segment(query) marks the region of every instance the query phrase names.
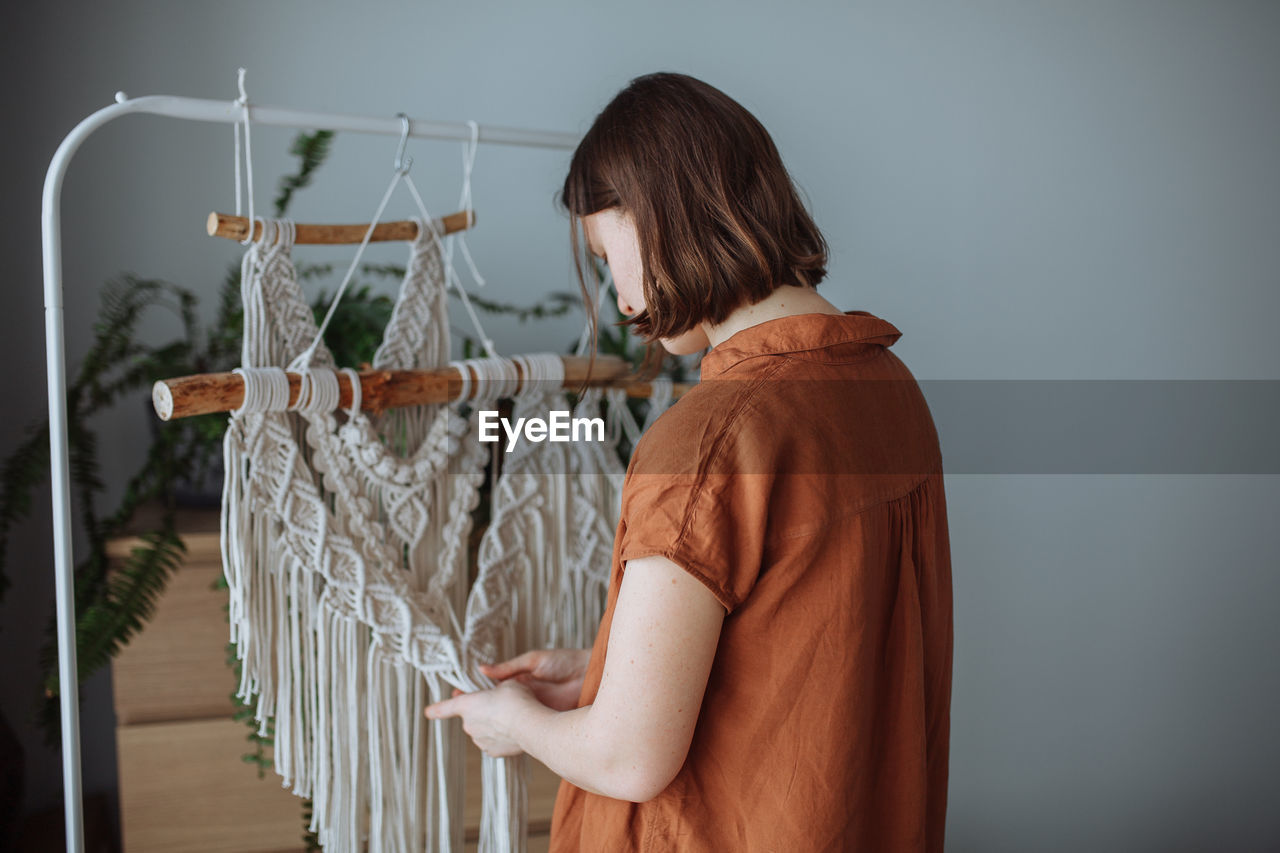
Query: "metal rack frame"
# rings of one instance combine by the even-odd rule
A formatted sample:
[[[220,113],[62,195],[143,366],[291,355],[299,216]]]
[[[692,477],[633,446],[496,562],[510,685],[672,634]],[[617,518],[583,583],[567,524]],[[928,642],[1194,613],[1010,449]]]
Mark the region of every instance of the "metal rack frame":
[[[194,121],[234,124],[243,119],[246,107],[235,101],[223,101],[172,96],[149,96],[131,99],[118,92],[115,103],[84,118],[61,142],[46,173],[42,199],[42,243],[45,299],[46,353],[49,395],[49,426],[62,744],[67,851],[83,853],[78,683],[76,653],[66,387],[60,203],[64,177],[74,153],[94,131],[118,117],[141,113]],[[265,125],[306,129],[316,128],[400,136],[405,126],[399,118],[376,118],[248,104],[250,121]],[[579,140],[575,134],[481,125],[477,141],[483,143],[572,150]],[[469,124],[409,119],[408,135],[413,137],[470,141],[473,133]]]

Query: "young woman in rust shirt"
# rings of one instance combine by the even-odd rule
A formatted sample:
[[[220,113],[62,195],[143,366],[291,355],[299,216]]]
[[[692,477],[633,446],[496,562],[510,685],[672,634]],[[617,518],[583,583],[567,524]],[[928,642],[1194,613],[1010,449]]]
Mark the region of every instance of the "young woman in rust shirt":
[[[621,308],[636,332],[677,355],[711,348],[701,361],[701,382],[658,419],[637,445],[627,472],[606,610],[593,650],[538,650],[489,668],[499,686],[429,706],[430,718],[458,716],[479,747],[492,755],[531,754],[564,778],[555,806],[552,851],[939,851],[943,846],[947,789],[952,643],[950,559],[940,452],[930,413],[911,373],[888,349],[901,335],[892,325],[863,311],[842,312],[814,290],[826,274],[826,243],[800,201],[769,134],[747,110],[717,89],[685,75],[655,74],[636,79],[602,111],[576,151],[562,194],[577,256],[579,221],[590,252],[609,263]]]

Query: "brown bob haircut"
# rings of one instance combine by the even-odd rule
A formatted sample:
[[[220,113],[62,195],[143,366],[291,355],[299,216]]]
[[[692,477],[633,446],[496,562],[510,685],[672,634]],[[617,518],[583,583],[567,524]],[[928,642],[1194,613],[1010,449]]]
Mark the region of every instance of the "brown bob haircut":
[[[636,77],[601,111],[575,151],[559,200],[570,215],[571,245],[579,283],[587,306],[595,304],[599,285],[587,286],[583,270],[595,264],[579,235],[582,217],[614,206],[634,217],[643,267],[644,311],[615,325],[630,326],[650,343],[650,365],[658,339],[675,337],[703,322],[720,323],[741,305],[757,303],[783,284],[814,287],[825,277],[828,245],[806,210],[767,130],[747,109],[713,86],[687,75],[663,72]],[[596,329],[594,312],[588,310],[595,355]]]

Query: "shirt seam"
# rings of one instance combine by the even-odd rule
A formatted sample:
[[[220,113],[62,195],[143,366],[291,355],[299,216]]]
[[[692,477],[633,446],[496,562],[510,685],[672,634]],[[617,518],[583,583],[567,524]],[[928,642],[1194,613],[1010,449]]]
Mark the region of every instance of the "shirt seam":
[[[728,430],[736,421],[736,417],[753,398],[758,388],[784,365],[780,363],[763,375],[756,378],[748,388],[741,393],[738,400],[724,419],[723,423],[713,439],[712,451],[700,463],[697,478],[686,506],[685,520],[675,541],[671,547],[677,549],[681,547],[691,529],[696,506],[706,482],[713,462],[718,460],[727,443],[723,439]]]
[[[764,542],[766,547],[781,542],[813,535],[818,532],[837,522],[848,520],[875,509],[901,500],[911,495],[934,477],[943,474],[940,463],[935,468],[907,486],[898,494],[839,515],[831,516],[819,525],[798,532],[782,534],[770,538]]]

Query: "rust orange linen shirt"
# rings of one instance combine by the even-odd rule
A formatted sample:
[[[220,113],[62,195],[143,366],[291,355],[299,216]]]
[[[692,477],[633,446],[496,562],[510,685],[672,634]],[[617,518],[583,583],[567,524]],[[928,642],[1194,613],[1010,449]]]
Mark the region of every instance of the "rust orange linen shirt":
[[[553,816],[551,851],[713,851],[717,853],[820,851],[941,851],[943,846],[947,791],[953,629],[949,545],[940,451],[931,415],[912,373],[888,350],[901,333],[881,318],[857,311],[840,315],[806,314],[776,319],[739,331],[709,352],[701,363],[701,382],[660,417],[639,441],[627,471],[605,614],[589,661],[579,705],[591,704],[600,685],[613,613],[626,560],[662,554],[701,581],[727,610],[690,751],[675,780],[655,799],[640,804],[594,795],[562,781]]]

